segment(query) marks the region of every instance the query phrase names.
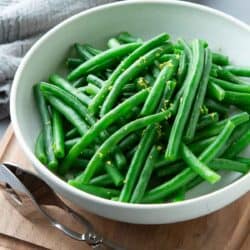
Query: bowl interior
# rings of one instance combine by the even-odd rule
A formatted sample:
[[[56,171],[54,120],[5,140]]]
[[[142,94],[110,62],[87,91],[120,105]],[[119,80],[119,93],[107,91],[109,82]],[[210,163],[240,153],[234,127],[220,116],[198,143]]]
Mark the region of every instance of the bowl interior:
[[[41,126],[32,91],[32,86],[37,82],[41,80],[46,80],[51,73],[62,71],[64,67],[63,65],[71,47],[76,42],[85,43],[89,43],[98,48],[105,48],[107,39],[121,31],[128,31],[144,39],[150,38],[162,32],[166,32],[171,35],[171,39],[175,39],[181,37],[188,40],[198,38],[208,41],[210,47],[217,51],[220,51],[230,56],[233,62],[242,65],[250,65],[250,52],[249,48],[250,40],[250,32],[245,26],[230,18],[222,16],[218,13],[208,10],[174,2],[152,1],[143,3],[130,3],[101,8],[91,11],[86,14],[80,14],[61,24],[44,36],[30,51],[22,63],[18,71],[14,84],[14,92],[11,97],[12,115],[15,119],[15,124],[21,139],[21,143],[27,147],[30,152],[33,152],[35,139],[39,132]],[[209,185],[203,184],[189,193],[188,198],[207,193],[226,185],[239,177],[239,174],[233,173],[222,173],[225,176],[219,184],[212,187]]]

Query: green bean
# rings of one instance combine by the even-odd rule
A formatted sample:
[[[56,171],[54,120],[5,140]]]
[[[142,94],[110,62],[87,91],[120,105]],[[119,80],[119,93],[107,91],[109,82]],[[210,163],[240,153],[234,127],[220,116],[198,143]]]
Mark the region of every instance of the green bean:
[[[216,138],[216,136],[211,136],[213,137],[206,138],[199,141],[196,141],[192,143],[188,144],[189,149],[194,153],[196,153],[194,154],[200,153],[204,150],[212,143],[213,143]]]
[[[148,81],[143,77],[140,77],[136,79],[136,87],[140,89],[142,89],[150,87],[150,85]],[[152,77],[154,76],[151,76],[154,82],[155,82],[155,78]],[[123,89],[128,85],[130,85],[128,84],[126,85],[125,85]]]
[[[117,68],[117,66],[120,62],[117,61],[116,65],[110,65],[114,68],[110,69],[109,68],[105,70],[105,75],[103,76],[102,77],[106,76],[105,77],[106,80],[110,77],[112,73],[115,69],[116,66]]]
[[[124,125],[128,121],[132,120],[138,117],[140,110],[140,106],[134,106],[130,111],[132,112],[129,112],[122,117],[120,117],[120,119],[118,121],[119,125],[118,126]],[[126,98],[125,102],[127,100]]]
[[[128,159],[131,159],[136,151],[138,146],[134,146],[134,147],[130,149],[126,155]]]
[[[148,94],[148,90],[142,90],[142,91],[138,93],[124,102],[119,105],[100,120],[93,125],[85,135],[81,139],[77,144],[73,146],[73,147],[66,156],[62,165],[60,169],[64,172],[69,168],[73,160],[78,157],[78,156],[89,144],[93,142],[97,135],[98,136],[100,132],[104,131],[106,128],[119,119],[119,117],[125,114],[131,110],[131,108],[139,104],[145,100]]]
[[[191,151],[195,153],[195,154],[199,154],[200,153],[206,148],[214,141],[216,137],[215,136],[213,137],[207,138],[200,141],[198,141],[188,145]],[[168,172],[167,168],[171,166],[175,166],[176,165],[179,169],[179,162],[178,160],[182,159],[182,157],[180,153],[177,158],[177,161],[173,162],[165,159],[165,158],[159,160],[155,165],[155,169],[163,169],[163,168]]]
[[[80,171],[75,169],[69,172],[63,176],[60,177],[66,182],[67,182],[71,179],[74,178],[78,173]]]
[[[189,61],[191,61],[192,55],[192,51],[190,47],[187,42],[183,39],[179,39],[178,42],[183,48],[187,57]]]
[[[152,86],[153,85],[155,80],[151,74],[147,73],[148,74],[145,74],[144,78],[147,84],[146,86]]]
[[[122,93],[121,100],[122,101],[123,101],[130,97],[134,95],[136,93],[133,91],[129,91],[131,92],[126,92]]]
[[[194,141],[200,140],[201,139],[210,137],[218,134],[226,124],[228,121],[229,120],[230,120],[237,126],[249,120],[249,116],[247,112],[241,112],[228,118],[220,121],[214,124],[209,126],[204,129],[197,132],[195,136]]]
[[[100,90],[100,88],[95,85],[91,83],[90,83],[86,86],[90,89],[91,89],[93,90],[89,92],[92,92],[92,95],[96,95]],[[88,91],[86,91],[88,94],[89,89]],[[92,96],[91,98],[93,98]]]
[[[61,115],[58,111],[53,109],[52,116],[52,120],[53,138],[53,149],[56,157],[59,158],[63,158],[65,154],[64,145],[64,135],[62,119]]]
[[[212,59],[210,50],[207,47],[205,50],[205,59],[203,73],[198,88],[196,97],[193,106],[193,110],[190,117],[189,124],[188,124],[185,136],[185,140],[187,141],[191,141],[194,137],[195,132],[197,128],[197,124],[200,116],[200,111],[202,104],[203,104],[207,88],[210,70],[211,70],[212,63]]]
[[[81,151],[81,156],[89,159],[94,155],[95,151],[95,149],[90,148],[86,148],[82,153]]]
[[[175,96],[173,101],[172,102],[171,104],[170,102],[170,108],[172,112],[173,115],[176,115],[179,105],[180,102],[184,91],[184,84],[178,91]]]
[[[83,78],[81,78],[77,80],[72,83],[72,85],[74,88],[78,88],[85,84],[86,84],[85,79]]]
[[[248,166],[249,169],[250,165],[250,159],[245,157],[237,156],[236,155],[235,160],[237,160],[237,162],[244,163]]]
[[[187,191],[195,187],[204,181],[200,176],[198,176],[191,181],[184,187],[186,187],[186,191]]]
[[[187,57],[186,53],[182,52],[180,56],[178,72],[177,71],[177,76],[178,88],[183,83],[187,73],[188,66]]]
[[[47,95],[51,95],[56,97],[63,101],[66,104],[71,107],[84,119],[88,122],[88,124],[92,125],[95,123],[95,119],[89,114],[87,108],[72,94],[56,86],[46,83],[41,83],[40,86],[40,88],[43,94]],[[73,133],[72,137],[73,136],[77,136],[77,133]],[[68,136],[66,133],[66,138],[70,138]]]
[[[109,153],[113,146],[117,144],[125,137],[129,134],[137,130],[139,130],[151,124],[153,124],[169,118],[171,116],[171,112],[169,110],[152,115],[135,120],[131,122],[120,128],[117,132],[112,135],[100,146],[91,160],[85,171],[74,180],[81,183],[88,183],[89,181],[95,173],[102,163],[102,158]],[[68,164],[78,156],[78,150],[81,152],[82,145],[80,143],[74,146],[68,155],[65,159],[62,165],[62,168],[68,167]]]
[[[174,47],[173,52],[177,57],[179,60],[180,55],[184,52],[186,55],[184,48],[180,47],[179,49],[178,47],[175,43],[173,46],[173,49]]]
[[[76,80],[82,76],[94,71],[94,70],[99,64],[106,63],[107,61],[116,59],[117,57],[121,57],[131,52],[140,46],[140,43],[132,43],[130,44],[122,45],[116,48],[110,49],[99,54],[98,54],[87,61],[80,65],[69,74],[67,78],[70,81]]]
[[[156,163],[155,167],[157,176],[159,177],[163,177],[179,173],[181,171],[186,167],[186,165],[183,161],[179,161],[179,162],[174,163],[170,165],[163,167],[162,168],[163,164],[158,170],[157,165],[159,163]]]
[[[216,71],[217,76],[218,74],[218,72],[221,68],[222,70],[222,67],[218,65],[214,64],[212,64],[212,69],[210,69]]]
[[[219,65],[224,66],[229,64],[229,57],[221,54],[219,53],[213,52],[212,55],[212,62],[215,64]]]
[[[220,86],[222,88],[226,90],[239,92],[250,93],[250,86],[245,85],[241,85],[230,82],[223,80],[211,77],[210,78],[211,82],[213,82]]]
[[[127,160],[125,156],[121,150],[117,147],[113,147],[112,153],[114,153],[114,157],[115,163],[118,169],[124,169],[124,168],[127,164]],[[108,130],[105,130],[100,133],[101,140],[104,141],[110,136],[108,132],[106,131]],[[99,141],[98,139],[98,143],[102,143]]]
[[[75,144],[80,140],[80,137],[76,137],[78,138],[69,139],[65,141],[65,148],[67,151]]]
[[[141,38],[137,38],[131,35],[130,33],[126,32],[121,32],[118,36],[118,40],[120,40],[122,42],[127,43],[142,42],[143,42]]]
[[[207,115],[208,113],[208,107],[207,109],[206,105],[203,104],[200,109],[200,114],[203,115]]]
[[[88,44],[84,44],[83,47],[86,48],[87,52],[88,51],[94,56],[101,53],[102,51],[103,53],[103,51],[92,47],[92,46]]]
[[[214,113],[211,113],[207,115],[201,116],[197,125],[197,130],[203,129],[205,127],[209,125],[211,125],[219,121],[219,116],[217,112],[212,112]]]
[[[65,142],[65,147],[66,151],[69,151],[75,144],[79,142],[81,138],[79,137],[71,139],[70,139],[66,141]],[[94,149],[86,148],[82,153],[81,151],[81,156],[85,158],[89,158],[88,159],[92,157],[93,156],[95,152]]]
[[[78,58],[67,58],[66,62],[66,66],[70,69],[74,69],[79,66],[79,65],[83,63],[83,60]]]
[[[204,61],[204,49],[201,42],[199,40],[195,40],[192,45],[194,53],[194,57],[192,61],[192,70],[189,71],[189,75],[186,79],[184,85],[185,89],[182,97],[182,101],[180,102],[177,114],[175,118],[173,126],[172,126],[168,144],[167,149],[165,153],[165,158],[171,160],[175,160],[177,157],[179,148],[184,130],[192,105],[196,92],[201,77]]]
[[[214,141],[216,137],[215,136],[213,137],[207,138],[200,141],[198,141],[188,145],[191,151],[195,153],[195,154],[199,154],[200,153],[206,148]],[[179,161],[182,157],[181,158],[181,154],[179,154],[176,160],[177,160],[177,162],[174,162],[167,160],[164,158],[158,161],[155,166],[155,169],[166,167],[171,165],[172,167],[172,164],[178,164],[178,159]]]
[[[131,197],[130,202],[133,203],[140,203],[140,202],[144,195],[150,179],[154,168],[154,164],[158,157],[158,151],[155,146],[153,146],[148,156],[144,166],[139,177],[136,185]]]
[[[112,134],[118,130],[120,126],[120,124],[118,125],[115,124],[113,125],[108,128],[107,127],[107,132],[110,134]]]
[[[84,135],[88,130],[88,126],[87,125],[80,115],[73,109],[69,106],[64,103],[64,102],[60,100],[55,97],[45,94],[44,96],[54,109],[58,111],[61,114],[72,124],[76,127],[80,135]]]
[[[121,95],[125,97],[125,99],[134,95],[134,92],[126,92]]]
[[[168,44],[156,48],[150,51],[143,56],[141,57],[127,68],[115,81],[113,86],[103,104],[101,108],[101,113],[100,111],[101,116],[102,116],[112,109],[112,108],[115,104],[119,96],[121,91],[124,86],[128,81],[132,80],[136,77],[147,67],[151,64],[171,47],[172,46]]]
[[[233,145],[235,141],[239,140],[249,129],[250,125],[250,121],[249,120],[245,122],[244,122],[237,127],[237,130],[234,130],[234,131],[231,136],[227,143],[224,146],[221,150],[221,155],[223,155],[224,156],[229,148]]]
[[[234,104],[234,106],[235,106],[240,109],[240,110],[245,111],[249,113],[250,113],[250,109],[249,105],[243,104]]]
[[[205,40],[201,40],[202,43],[205,49],[206,48],[208,47],[208,42]]]
[[[162,110],[160,109],[165,109],[165,111],[168,107],[169,108],[172,95],[173,95],[175,88],[177,84],[175,80],[170,80],[166,82],[166,87],[162,97],[162,99],[158,108],[158,111]]]
[[[184,186],[195,178],[197,175],[192,169],[188,168],[185,169],[181,171],[181,172],[171,179],[160,185],[152,189],[145,194],[142,200],[142,203],[152,203],[156,200],[163,198],[164,198],[178,190],[180,188]]]
[[[250,103],[250,93],[243,93],[231,91],[225,91],[225,96],[223,100],[226,103],[233,104],[237,106],[238,105],[249,105]]]
[[[84,94],[80,92],[75,88],[67,81],[58,75],[54,74],[50,76],[49,80],[54,84],[63,89],[67,91],[71,94],[77,97],[84,105],[88,105],[89,104],[91,99],[87,96]]]
[[[162,70],[158,77],[149,94],[145,102],[141,112],[140,115],[144,116],[149,115],[156,111],[156,109],[159,104],[167,84],[169,84],[169,80],[173,78],[173,77],[176,72],[178,65],[178,61],[176,60],[171,60]]]
[[[216,100],[220,101],[224,100],[226,94],[225,93],[224,89],[223,89],[218,85],[213,82],[210,81],[208,85],[207,92],[207,93],[210,98],[214,98]]]
[[[113,72],[104,85],[101,89],[97,96],[94,98],[89,106],[89,110],[93,113],[96,114],[98,111],[100,106],[101,106],[113,85],[114,85],[114,83],[124,70],[125,70],[140,57],[152,49],[162,44],[168,39],[168,35],[164,33],[146,42],[142,45],[139,47],[123,60],[119,65]]]
[[[92,180],[91,178],[90,185],[92,185],[104,187],[109,186],[113,184],[113,182],[108,174],[104,174],[93,178]]]
[[[205,104],[208,108],[209,110],[214,111],[215,111],[221,114],[226,115],[228,114],[228,109],[229,111],[228,107],[227,107],[220,103],[214,100],[206,98],[205,100]]]
[[[185,186],[183,187],[178,190],[177,191],[174,196],[174,197],[171,198],[171,202],[179,202],[185,200],[185,194],[186,190]]]
[[[206,138],[217,135],[222,129],[225,126],[226,120],[221,120],[223,121],[220,121],[202,129],[197,132],[194,138],[194,141],[200,140]]]
[[[159,67],[155,65],[154,65],[152,69],[152,74],[155,79],[157,79],[161,71],[160,67]]]
[[[214,142],[207,147],[205,151],[201,154],[199,158],[203,160],[204,162],[208,162],[214,158],[218,156],[219,150],[223,147],[220,145],[225,145],[226,141],[228,140],[230,135],[231,135],[233,130],[237,125],[233,120],[228,120],[225,126]],[[217,141],[219,137],[221,141]]]
[[[217,68],[213,67],[215,66],[213,64],[210,72],[210,76],[218,78],[216,77],[218,77],[218,73]]]
[[[163,63],[168,61],[174,58],[176,58],[176,55],[174,54],[163,54],[158,60],[159,63]]]
[[[108,41],[107,46],[108,44],[108,48],[112,49],[110,48],[116,48],[120,46],[121,46],[121,44],[118,39],[114,38],[110,38]]]
[[[93,67],[91,71],[86,74],[88,75],[90,73],[96,74],[99,77],[105,79],[109,77],[109,76],[113,70],[113,68],[115,68],[122,58],[118,57],[115,58],[113,58],[97,65],[95,65],[94,69]],[[83,78],[86,76],[84,75],[81,77]],[[81,66],[80,64],[79,67]]]
[[[94,56],[88,51],[83,47],[85,46],[83,46],[78,43],[77,42],[74,46],[77,53],[82,59],[87,60],[88,60]]]
[[[89,161],[90,160],[82,159],[76,159],[74,162],[74,168],[79,170],[82,171],[85,169]]]
[[[79,133],[76,128],[73,128],[69,130],[65,135],[65,139],[71,139],[75,137],[79,136]]]
[[[42,163],[45,165],[46,165],[48,161],[47,156],[45,150],[44,140],[44,136],[43,131],[41,131],[37,138],[35,146],[35,154],[36,156],[40,161]]]
[[[118,187],[122,185],[123,183],[124,178],[118,169],[111,161],[107,161],[105,164],[105,169],[107,173],[116,187]]]
[[[119,196],[119,191],[115,189],[106,188],[92,185],[80,184],[79,183],[74,181],[75,180],[69,180],[68,183],[73,186],[81,190],[90,194],[92,194],[103,198],[110,199],[115,196]]]
[[[231,73],[231,72],[224,68],[218,67],[217,68],[218,78],[220,78],[228,81],[231,82],[244,85],[249,85],[249,82],[244,81]]]
[[[95,85],[99,88],[101,88],[103,86],[104,82],[103,80],[92,74],[89,74],[86,79],[88,83],[91,83]]]
[[[85,93],[89,94],[87,95],[95,96],[100,90],[99,88],[94,85],[90,83],[91,84],[89,84],[86,86],[78,88],[78,91]]]
[[[197,174],[190,168],[185,168],[185,169],[181,171],[181,172],[171,179],[157,187],[156,187],[151,190],[147,192],[142,200],[143,203],[150,203],[155,201],[153,200],[157,200],[166,197],[180,188],[186,185],[197,177]],[[226,142],[230,136],[235,126],[234,125],[231,121],[228,121],[228,122],[216,139],[210,146],[201,153],[198,159],[206,164],[210,164],[208,163],[214,158],[218,156],[220,152],[220,150]]]
[[[123,87],[123,91],[126,92],[135,92],[136,91],[136,87],[134,83],[130,84],[128,84]]]
[[[127,164],[127,160],[125,156],[120,149],[121,148],[116,147],[118,148],[115,148],[114,152],[115,152],[114,156],[115,162],[117,166],[118,169],[120,170],[124,169],[124,166],[125,168]]]
[[[140,142],[134,155],[132,159],[125,178],[123,187],[120,194],[119,201],[125,202],[129,202],[131,198],[133,190],[135,186],[142,167],[144,165],[147,156],[150,151],[150,150],[155,139],[156,133],[156,129],[155,125],[152,125],[147,127],[142,136]],[[137,199],[137,194],[136,197]]]
[[[209,163],[209,167],[215,170],[229,170],[242,173],[245,174],[249,171],[249,166],[248,164],[235,161],[227,159],[219,158],[213,160]]]
[[[114,201],[119,201],[119,197],[112,197],[111,200]]]
[[[232,65],[228,65],[224,68],[229,71],[233,74],[237,76],[246,77],[250,77],[250,68],[248,67],[238,66]]]
[[[51,120],[49,112],[45,99],[40,90],[39,84],[34,85],[34,93],[38,109],[40,113],[43,128],[45,149],[48,160],[47,164],[49,169],[53,171],[57,170],[58,163],[53,150],[53,138]]]
[[[182,147],[181,147],[183,159],[190,168],[204,179],[210,183],[213,184],[217,182],[221,179],[220,175],[219,175],[198,159],[190,150],[185,144],[182,144]]]
[[[244,174],[248,172],[249,170],[247,164],[243,163],[243,164],[238,162],[226,159],[220,158],[218,158],[213,160],[209,163],[209,167],[213,169],[214,170],[225,170],[239,172]],[[200,176],[197,177],[187,185],[187,190],[191,189],[201,183],[203,180]]]
[[[250,143],[250,130],[248,130],[245,134],[232,144],[232,145],[224,154],[226,158],[232,158],[238,154],[246,148]]]

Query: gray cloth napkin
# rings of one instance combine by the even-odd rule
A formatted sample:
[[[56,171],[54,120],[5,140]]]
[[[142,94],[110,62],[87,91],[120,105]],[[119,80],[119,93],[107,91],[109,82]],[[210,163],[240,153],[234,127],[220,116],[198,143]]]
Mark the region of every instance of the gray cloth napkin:
[[[48,30],[63,20],[72,15],[94,6],[117,1],[115,0],[0,0],[0,81],[0,119],[3,119],[9,115],[9,94],[12,81],[16,70],[22,58],[37,39]]]

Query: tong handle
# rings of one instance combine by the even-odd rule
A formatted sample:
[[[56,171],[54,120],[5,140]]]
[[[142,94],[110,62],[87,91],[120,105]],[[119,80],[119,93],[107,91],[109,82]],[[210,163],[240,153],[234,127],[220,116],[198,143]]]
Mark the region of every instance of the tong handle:
[[[45,182],[35,175],[12,164],[0,164],[0,181],[5,185],[1,185],[9,202],[24,216],[30,218],[26,208],[30,211],[39,211],[42,216],[51,224],[66,235],[76,240],[83,241],[85,242],[94,249],[120,249],[108,241],[104,241],[103,237],[96,233],[90,222],[78,213],[65,204]],[[50,212],[46,205],[50,204],[60,209],[79,223],[85,228],[85,232],[80,233],[58,221]],[[46,204],[46,200],[53,201]],[[48,197],[45,201],[44,197]],[[30,185],[34,183],[37,185]]]

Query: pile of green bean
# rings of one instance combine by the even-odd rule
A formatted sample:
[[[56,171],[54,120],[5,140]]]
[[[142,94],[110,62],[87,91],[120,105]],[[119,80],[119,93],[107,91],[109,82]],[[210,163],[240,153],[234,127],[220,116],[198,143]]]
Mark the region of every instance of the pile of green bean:
[[[145,42],[124,31],[108,40],[107,50],[99,50],[87,44],[74,43],[72,55],[66,60],[68,76],[51,75],[46,82],[38,82],[34,88],[35,97],[42,121],[42,129],[36,141],[35,152],[38,159],[52,171],[76,188],[97,196],[116,201],[135,203],[152,203],[175,202],[185,199],[185,193],[204,180],[212,185],[221,179],[220,170],[239,172],[246,175],[250,168],[250,159],[243,157],[240,153],[250,144],[250,84],[245,77],[250,77],[250,68],[231,65],[227,56],[211,51],[205,41],[196,39],[189,43],[182,39],[172,43],[165,32]]]

